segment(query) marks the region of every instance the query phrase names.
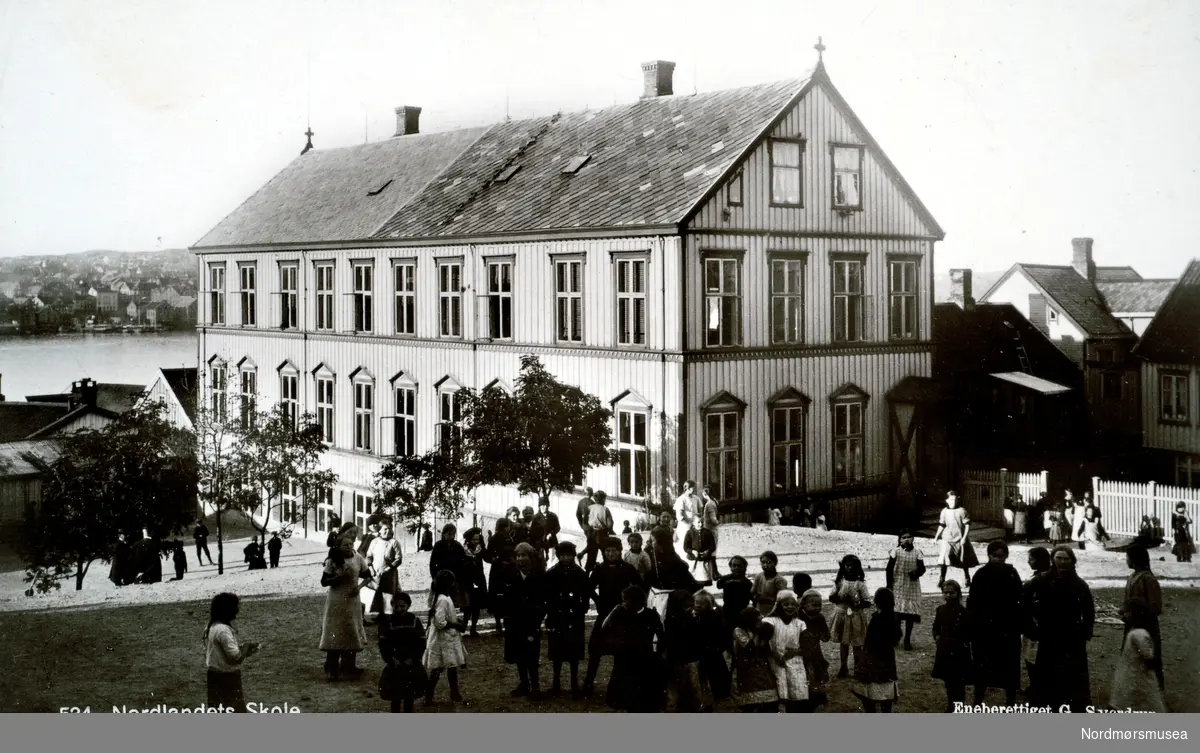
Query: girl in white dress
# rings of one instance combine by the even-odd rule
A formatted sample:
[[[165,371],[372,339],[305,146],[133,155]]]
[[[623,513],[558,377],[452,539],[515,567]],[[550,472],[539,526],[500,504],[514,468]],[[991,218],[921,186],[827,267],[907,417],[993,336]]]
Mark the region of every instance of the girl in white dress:
[[[1167,711],[1155,672],[1157,654],[1153,640],[1147,628],[1151,621],[1149,605],[1139,597],[1127,601],[1122,612],[1128,631],[1124,639],[1123,649],[1115,671],[1110,692],[1109,707],[1118,711],[1144,711],[1162,713]]]
[[[799,618],[800,606],[795,592],[785,589],[778,592],[774,609],[762,622],[772,625],[774,631],[770,646],[777,693],[788,713],[806,710],[804,702],[809,699],[808,684],[801,647],[800,636],[805,630],[805,622]]]
[[[871,607],[870,594],[865,583],[865,573],[858,557],[854,555],[846,555],[841,561],[829,601],[837,607],[831,627],[831,639],[840,644],[840,666],[838,678],[848,677],[847,661],[852,651],[856,668],[861,664],[863,647],[866,635],[867,625],[866,611]]]
[[[455,590],[456,584],[454,574],[447,570],[442,570],[435,577],[431,596],[432,604],[426,636],[426,647],[423,659],[423,664],[429,675],[425,704],[432,705],[436,688],[441,672],[445,670],[450,688],[452,702],[462,702],[458,681],[458,668],[466,665],[467,657],[461,635],[465,626],[454,605],[451,595]]]

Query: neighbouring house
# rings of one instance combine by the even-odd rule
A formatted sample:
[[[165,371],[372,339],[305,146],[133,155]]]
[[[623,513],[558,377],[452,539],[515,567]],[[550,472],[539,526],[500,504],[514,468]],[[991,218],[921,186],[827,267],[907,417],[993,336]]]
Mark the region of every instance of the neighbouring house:
[[[1200,489],[1200,260],[1192,260],[1172,288],[1132,353],[1140,360],[1143,388],[1142,417],[1144,429],[1144,446],[1158,462],[1154,469],[1155,480],[1170,485]]]
[[[1089,238],[1072,239],[1073,252],[1071,265],[1016,264],[979,299],[983,303],[1010,303],[1079,365],[1083,373],[1094,449],[1102,456],[1121,461],[1141,446],[1140,367],[1129,355],[1139,338],[1135,330],[1161,305],[1163,280],[1144,280],[1131,267],[1099,267],[1093,261],[1093,240]]]
[[[172,286],[168,286],[164,288],[155,287],[151,292],[151,302],[164,301],[168,303],[172,303],[179,299],[180,295],[176,289]]]
[[[172,302],[168,302],[169,308],[163,312],[160,323],[162,326],[177,330],[188,330],[196,328],[198,302],[195,296],[180,296]]]
[[[131,320],[135,321],[138,319],[139,309],[137,302],[133,301],[130,301],[125,308],[125,315]]]
[[[39,439],[84,428],[98,428],[108,423],[115,417],[131,409],[145,392],[145,385],[98,383],[88,377],[73,383],[71,391],[67,393],[26,396],[27,404],[59,406],[59,415],[21,438],[30,439]]]
[[[835,87],[822,62],[805,78],[701,94],[673,95],[672,62],[643,64],[644,95],[630,104],[439,133],[419,132],[420,107],[397,107],[397,134],[383,142],[305,151],[193,246],[200,280],[199,366],[206,401],[222,400],[228,387],[317,416],[329,446],[325,461],[341,480],[305,523],[308,534],[321,536],[330,512],[361,522],[370,513],[372,476],[391,457],[432,449],[460,420],[457,390],[515,381],[522,353],[536,353],[556,376],[600,398],[613,412],[613,445],[620,462],[578,473],[577,483],[608,491],[612,506],[629,511],[671,501],[685,478],[712,486],[724,512],[760,516],[769,507],[806,498],[826,502],[835,527],[879,526],[912,490],[893,485],[896,460],[924,441],[909,412],[897,412],[890,394],[905,380],[931,378],[933,253],[944,232]],[[484,488],[470,514],[493,518],[520,501],[515,489]],[[574,520],[575,495],[553,495],[563,525]]]
[[[115,313],[118,309],[119,301],[119,297],[118,293],[111,291],[103,290],[98,292],[97,301],[97,308],[100,313]]]
[[[159,369],[159,375],[144,394],[143,401],[156,401],[165,407],[166,417],[173,425],[189,430],[193,429],[195,420],[198,390],[198,372],[196,368],[179,368],[167,369]]]
[[[48,439],[5,442],[0,442],[0,527],[21,525],[33,519],[37,514],[42,498],[42,468],[58,459],[59,447],[56,441]]]

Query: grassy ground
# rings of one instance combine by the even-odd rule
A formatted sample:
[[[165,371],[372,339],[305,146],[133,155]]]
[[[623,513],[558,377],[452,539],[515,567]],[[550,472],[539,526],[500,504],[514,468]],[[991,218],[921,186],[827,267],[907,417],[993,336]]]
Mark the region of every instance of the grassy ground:
[[[7,649],[0,660],[0,712],[56,712],[61,706],[91,707],[92,712],[109,712],[114,707],[145,708],[163,704],[169,708],[195,707],[205,699],[202,634],[207,618],[206,600],[86,609],[0,613],[0,635],[7,636]],[[356,682],[327,683],[321,671],[322,655],[316,649],[323,598],[319,596],[260,596],[246,602],[237,625],[243,638],[264,641],[263,653],[249,660],[244,675],[248,701],[271,706],[294,706],[305,712],[379,712],[388,708],[377,696],[376,684],[382,664],[373,645],[359,658],[368,673]],[[496,635],[466,638],[470,665],[461,675],[467,706],[450,705],[444,679],[433,711],[606,711],[601,701],[573,701],[566,697],[535,703],[509,697],[516,671],[503,663],[501,641]],[[1200,711],[1200,655],[1190,649],[1200,637],[1200,592],[1191,589],[1166,591],[1167,607],[1163,622],[1169,707],[1176,711]],[[933,660],[929,632],[937,599],[931,595],[925,599],[913,651],[898,651],[900,697],[897,712],[938,712],[945,700],[941,684],[927,677]],[[1096,704],[1104,703],[1120,646],[1121,628],[1103,620],[1089,649]],[[851,712],[860,708],[846,681],[834,681],[828,711]],[[1108,613],[1121,595],[1116,589],[1100,588],[1095,591],[1102,613]],[[603,663],[597,696],[601,699],[610,663]],[[837,647],[826,643],[825,651],[836,671]],[[543,686],[549,687],[550,666],[542,664]],[[999,691],[989,691],[987,703],[1001,703]]]

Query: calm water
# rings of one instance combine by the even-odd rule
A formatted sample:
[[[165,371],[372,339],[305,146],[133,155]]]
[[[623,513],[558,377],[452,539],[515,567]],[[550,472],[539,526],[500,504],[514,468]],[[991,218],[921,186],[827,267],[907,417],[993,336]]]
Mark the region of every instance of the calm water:
[[[51,335],[42,337],[0,337],[0,391],[10,400],[24,400],[25,394],[42,394],[68,391],[73,382],[87,376],[99,382],[151,385],[156,377],[157,368],[195,367],[197,356],[197,339],[195,333],[125,334],[120,333]]]

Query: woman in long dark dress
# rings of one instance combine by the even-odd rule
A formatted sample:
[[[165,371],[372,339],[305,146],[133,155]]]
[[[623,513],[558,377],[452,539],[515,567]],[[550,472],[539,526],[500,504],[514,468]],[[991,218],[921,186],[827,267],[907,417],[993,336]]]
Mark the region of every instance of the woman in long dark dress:
[[[1039,600],[1044,592],[1043,588],[1045,581],[1053,576],[1053,566],[1049,550],[1041,546],[1030,548],[1027,562],[1033,572],[1031,578],[1023,584],[1022,591],[1022,657],[1029,679],[1029,688],[1025,693],[1031,704],[1040,705],[1039,697],[1040,689],[1036,666],[1038,646],[1037,637],[1040,614]]]
[[[665,635],[662,622],[657,612],[647,606],[646,592],[637,586],[628,586],[622,594],[622,603],[614,608],[602,625],[604,641],[614,655],[613,669],[606,693],[606,702],[610,707],[634,713],[652,713],[662,710],[664,699],[664,665]]]
[[[465,622],[470,624],[470,636],[478,636],[478,623],[481,610],[487,605],[487,581],[485,575],[484,566],[487,556],[482,530],[475,526],[464,533],[464,545],[465,559],[463,560],[461,572],[457,574]]]
[[[548,657],[553,666],[552,695],[561,693],[561,670],[564,662],[569,665],[572,697],[580,698],[579,673],[579,664],[585,655],[585,619],[591,599],[591,586],[587,573],[577,564],[575,544],[569,541],[559,542],[556,548],[556,564],[546,573],[545,582],[547,611],[546,624],[548,635]]]
[[[1057,712],[1061,706],[1068,706],[1073,713],[1083,713],[1091,703],[1090,677],[1088,670],[1087,646],[1093,635],[1095,619],[1095,604],[1090,588],[1076,573],[1076,554],[1071,545],[1058,545],[1053,551],[1054,576],[1045,580],[1039,599],[1037,675],[1042,688],[1040,702]]]
[[[541,561],[535,548],[524,541],[514,549],[514,565],[509,571],[510,575],[505,590],[507,621],[504,644],[504,656],[507,663],[516,665],[520,683],[510,694],[514,697],[528,696],[533,701],[540,700],[539,664],[541,648],[542,623],[546,615],[545,576],[541,568]]]
[[[651,554],[651,567],[648,579],[650,605],[659,613],[660,619],[665,622],[667,601],[671,592],[677,590],[683,590],[693,594],[699,587],[686,562],[678,555],[669,531],[660,527],[652,531],[653,545]]]
[[[506,591],[507,583],[511,580],[514,550],[518,542],[512,530],[512,523],[507,517],[496,520],[494,532],[488,542],[486,559],[491,565],[488,581],[488,609],[495,620],[497,632],[503,636],[505,628],[505,619],[508,613]]]
[[[442,570],[447,570],[456,575],[456,591],[450,595],[457,609],[462,608],[463,604],[461,591],[465,584],[457,583],[458,576],[462,572],[467,555],[465,550],[461,543],[456,540],[457,530],[455,524],[446,524],[442,530],[441,539],[433,545],[429,564],[431,583]]]
[[[1005,693],[1005,703],[1010,706],[1015,704],[1020,681],[1022,609],[1022,581],[1016,569],[1007,563],[1008,547],[1005,542],[997,540],[989,543],[987,549],[988,561],[977,572],[967,600],[967,611],[970,618],[972,641],[972,652],[975,670],[973,679],[975,704],[981,704],[989,687],[1002,688]]]

